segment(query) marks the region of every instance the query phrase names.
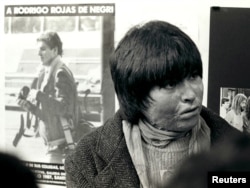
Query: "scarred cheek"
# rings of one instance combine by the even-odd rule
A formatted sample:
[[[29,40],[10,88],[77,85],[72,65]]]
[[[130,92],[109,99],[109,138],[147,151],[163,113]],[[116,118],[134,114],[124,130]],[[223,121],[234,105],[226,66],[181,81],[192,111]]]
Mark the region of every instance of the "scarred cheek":
[[[157,107],[156,111],[158,114],[159,118],[165,118],[163,117],[170,119],[176,116],[176,115],[178,111],[178,103],[177,103],[172,100],[171,100],[169,101],[167,102],[169,103],[163,103],[159,104],[158,109]]]
[[[197,100],[199,100],[202,104],[203,99],[203,95],[204,87],[202,82],[200,82],[200,83],[194,86],[194,91],[196,91],[195,94],[196,92]]]
[[[203,87],[200,88],[200,92],[199,95],[200,93],[199,97],[202,104],[203,98]]]

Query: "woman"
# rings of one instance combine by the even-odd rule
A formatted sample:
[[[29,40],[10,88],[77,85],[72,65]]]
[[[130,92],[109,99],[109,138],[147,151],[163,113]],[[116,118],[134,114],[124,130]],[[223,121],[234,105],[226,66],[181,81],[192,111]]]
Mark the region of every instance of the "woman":
[[[193,154],[208,150],[215,145],[234,134],[240,134],[238,131],[229,126],[227,122],[204,107],[202,107],[203,90],[202,73],[202,63],[200,54],[195,44],[188,36],[175,26],[163,21],[152,21],[142,25],[136,26],[130,29],[118,45],[110,61],[111,73],[120,107],[116,114],[101,127],[81,140],[72,154],[68,155],[65,162],[67,187],[139,187],[158,187],[166,183],[184,159]]]
[[[233,99],[231,110],[228,112],[225,118],[228,122],[230,124],[234,127],[241,131],[243,131],[243,116],[245,112],[246,104],[247,97],[243,94],[242,93],[238,93]]]

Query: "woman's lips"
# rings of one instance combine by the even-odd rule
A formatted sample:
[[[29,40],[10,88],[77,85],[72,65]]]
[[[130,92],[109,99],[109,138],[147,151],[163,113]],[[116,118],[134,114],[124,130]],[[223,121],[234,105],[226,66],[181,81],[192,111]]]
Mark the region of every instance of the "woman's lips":
[[[181,119],[188,119],[193,117],[194,116],[198,115],[200,111],[199,112],[199,107],[195,107],[193,108],[189,108],[191,109],[183,110],[185,111],[180,114]]]

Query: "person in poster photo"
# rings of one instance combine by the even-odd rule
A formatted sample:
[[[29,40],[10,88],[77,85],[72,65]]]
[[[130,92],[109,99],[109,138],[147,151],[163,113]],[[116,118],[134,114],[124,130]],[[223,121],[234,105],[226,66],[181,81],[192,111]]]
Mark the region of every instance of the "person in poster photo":
[[[240,93],[237,93],[233,99],[232,104],[230,111],[227,114],[225,118],[226,121],[234,127],[241,131],[243,131],[243,116],[245,112],[246,106],[246,102],[247,98],[244,94]]]
[[[65,158],[66,183],[68,188],[93,187],[143,187],[143,188],[164,186],[171,178],[175,172],[181,165],[184,159],[194,154],[207,151],[211,148],[234,135],[242,134],[238,130],[234,129],[223,119],[202,105],[203,95],[202,62],[199,50],[191,38],[177,27],[169,23],[156,20],[132,27],[121,40],[110,59],[110,69],[120,108],[113,117],[108,120],[105,124],[78,142],[75,150]]]
[[[221,99],[220,115],[222,118],[225,118],[227,113],[229,109],[230,104],[230,100],[228,98],[224,97]]]
[[[38,129],[38,133],[43,139],[45,144],[48,148],[47,156],[50,156],[51,160],[50,162],[62,162],[64,153],[67,148],[74,145],[72,135],[70,130],[73,130],[77,120],[77,93],[75,81],[72,73],[68,67],[63,62],[61,58],[63,53],[62,42],[59,36],[56,32],[50,32],[50,31],[43,34],[37,39],[38,47],[38,55],[40,56],[42,64],[42,68],[37,78],[29,89],[26,85],[22,89],[18,100],[18,104],[27,111],[32,113],[39,119],[35,128]]]
[[[250,97],[248,97],[246,103],[246,107],[245,114],[243,116],[243,132],[248,133],[246,134],[250,134]]]

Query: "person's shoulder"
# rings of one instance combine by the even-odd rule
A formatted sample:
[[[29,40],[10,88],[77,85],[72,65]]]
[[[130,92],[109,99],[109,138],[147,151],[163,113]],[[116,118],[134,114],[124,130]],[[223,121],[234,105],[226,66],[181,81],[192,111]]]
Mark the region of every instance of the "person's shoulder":
[[[101,126],[95,129],[95,130],[84,136],[79,140],[77,144],[76,151],[81,152],[86,149],[88,150],[91,149],[95,149],[96,145],[100,142],[106,141],[105,140],[106,137],[109,137],[110,134],[116,133],[119,131],[115,132],[114,133],[116,127],[119,126],[117,122],[116,123],[117,117],[120,114],[115,114],[114,116],[110,118]]]
[[[221,141],[231,137],[232,136],[241,134],[241,132],[236,129],[229,124],[226,120],[222,118],[216,113],[209,109],[205,107],[203,107],[201,113],[201,115],[210,129],[211,131],[211,140],[212,144],[219,143]]]
[[[62,66],[58,68],[56,72],[56,76],[63,76],[72,77],[73,75],[70,69],[64,64]]]
[[[98,152],[98,146],[103,144],[104,143],[109,142],[111,136],[113,135],[117,138],[121,138],[122,136],[122,130],[121,125],[120,114],[118,111],[115,115],[107,120],[104,125],[101,126],[92,132],[86,135],[79,140],[75,149],[71,154],[67,156],[67,160],[65,161],[74,160],[72,161],[80,162],[81,159],[92,160],[93,155]]]
[[[215,122],[225,123],[226,122],[222,120],[224,119],[220,117],[219,114],[208,108],[204,106],[202,106],[201,115],[208,124],[209,124],[210,120],[212,122],[216,121]]]
[[[233,115],[234,113],[234,112],[231,108],[227,113],[227,115]]]
[[[81,138],[78,142],[75,149],[65,156],[65,170],[68,171],[75,170],[77,165],[77,167],[80,171],[84,170],[84,166],[89,165],[94,162],[95,149],[96,147],[98,138],[102,127],[99,128],[87,135]]]
[[[66,83],[71,84],[75,84],[75,80],[73,74],[69,68],[65,65],[64,67],[64,65],[59,68],[57,70],[55,74],[55,76],[56,82],[60,82],[66,84]]]
[[[88,134],[82,137],[78,142],[76,148],[77,151],[78,149],[80,153],[83,149],[84,151],[86,147],[87,149],[91,148],[95,148],[96,145],[99,137],[100,137],[102,130],[104,127],[102,126],[97,128],[95,128],[97,129]]]

